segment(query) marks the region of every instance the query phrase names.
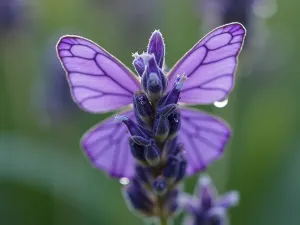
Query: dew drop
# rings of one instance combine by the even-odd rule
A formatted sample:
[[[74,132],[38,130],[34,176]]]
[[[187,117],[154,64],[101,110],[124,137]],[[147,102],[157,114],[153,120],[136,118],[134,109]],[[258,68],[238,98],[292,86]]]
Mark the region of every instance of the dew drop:
[[[223,99],[225,100],[219,101],[214,102],[214,104],[216,107],[221,108],[225,107],[228,103],[228,99]]]
[[[127,177],[123,177],[121,178],[120,178],[119,182],[121,183],[119,184],[125,185],[129,184],[130,181],[129,180]]]

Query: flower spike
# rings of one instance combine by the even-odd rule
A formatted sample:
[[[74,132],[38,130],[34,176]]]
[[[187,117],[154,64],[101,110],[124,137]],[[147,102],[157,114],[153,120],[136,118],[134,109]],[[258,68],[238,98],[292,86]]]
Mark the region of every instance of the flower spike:
[[[238,55],[242,47],[245,35],[245,28],[240,23],[231,23],[215,29],[196,44],[167,74],[164,67],[165,57],[165,46],[163,38],[159,31],[153,32],[148,45],[147,52],[140,54],[134,54],[133,64],[139,77],[135,76],[127,67],[101,47],[89,40],[81,37],[69,35],[61,38],[57,46],[57,53],[66,72],[72,96],[80,108],[92,113],[102,113],[127,108],[121,115],[104,121],[86,133],[82,139],[82,146],[93,165],[105,171],[113,177],[125,177],[131,180],[125,187],[124,192],[127,201],[133,209],[148,217],[158,217],[164,225],[168,218],[174,216],[179,206],[178,198],[181,189],[179,184],[186,176],[190,176],[204,169],[221,156],[230,137],[230,130],[226,123],[219,119],[200,111],[184,107],[179,103],[192,104],[210,104],[227,97],[233,87]],[[199,204],[183,207],[194,216],[194,224],[211,223],[224,223],[227,209],[237,203],[238,198],[234,192],[216,199],[211,182],[207,182],[206,185],[200,185]],[[188,78],[188,84],[184,84]]]
[[[165,47],[164,40],[160,31],[159,30],[155,30],[152,34],[150,38],[148,46],[148,51],[147,49],[148,54],[154,54],[157,64],[162,70],[163,66],[165,57]]]

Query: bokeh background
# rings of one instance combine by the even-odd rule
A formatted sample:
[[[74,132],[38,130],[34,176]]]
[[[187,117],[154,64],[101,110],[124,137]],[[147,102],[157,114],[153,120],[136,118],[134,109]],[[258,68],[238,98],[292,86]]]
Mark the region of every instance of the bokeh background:
[[[121,185],[119,181],[108,178],[104,173],[93,168],[79,148],[79,139],[88,128],[110,115],[90,115],[79,110],[71,100],[63,72],[56,57],[55,45],[61,35],[68,34],[82,35],[97,42],[131,68],[132,53],[145,50],[149,36],[154,29],[160,29],[164,36],[167,46],[167,66],[171,66],[206,33],[216,26],[227,22],[240,21],[248,28],[246,44],[241,56],[234,92],[230,95],[228,104],[224,107],[208,106],[199,108],[220,116],[231,124],[234,134],[223,158],[212,165],[207,171],[213,178],[220,192],[235,189],[241,192],[240,206],[230,210],[231,225],[280,225],[285,224],[300,225],[300,117],[300,87],[299,65],[300,49],[299,12],[300,2],[296,0],[281,1],[277,0],[126,0],[0,0],[0,190],[0,224],[7,225],[86,225],[103,224],[126,225],[142,224],[141,220],[128,211],[120,192]],[[185,189],[192,193],[197,176],[186,180]]]

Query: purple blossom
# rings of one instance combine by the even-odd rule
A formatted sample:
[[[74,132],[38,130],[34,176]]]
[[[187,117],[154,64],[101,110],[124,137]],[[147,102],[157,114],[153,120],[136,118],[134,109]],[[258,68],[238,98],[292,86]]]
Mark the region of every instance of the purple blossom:
[[[163,66],[165,51],[163,38],[159,31],[155,31],[149,42],[147,53],[135,54],[134,65],[139,75],[135,76],[132,72],[113,56],[101,47],[89,40],[78,36],[65,36],[60,39],[57,46],[58,55],[66,72],[73,99],[80,108],[91,113],[101,113],[123,109],[118,115],[126,117],[131,124],[126,127],[110,118],[97,125],[85,134],[82,140],[83,148],[95,167],[102,169],[112,176],[133,178],[135,174],[136,158],[143,162],[142,155],[127,142],[134,136],[138,136],[138,140],[146,139],[149,143],[143,142],[144,157],[148,165],[151,160],[163,167],[167,161],[169,154],[165,153],[174,150],[165,146],[172,141],[176,150],[178,145],[182,146],[180,153],[186,159],[186,163],[179,161],[186,174],[190,176],[202,170],[221,156],[230,136],[230,130],[227,124],[222,120],[200,111],[183,106],[186,105],[211,104],[228,96],[234,86],[234,76],[237,66],[237,58],[241,50],[246,32],[244,27],[238,23],[232,23],[217,28],[208,34],[180,59],[168,73],[164,72]],[[147,97],[147,101],[143,98],[134,102],[136,106],[132,110],[132,101],[138,97],[139,93]],[[139,127],[133,132],[127,133],[128,126]],[[157,112],[155,118],[152,117],[150,106]],[[178,174],[176,180],[180,180],[182,175]],[[156,124],[155,133],[152,124]],[[149,141],[151,138],[159,143]],[[129,152],[136,152],[135,156]],[[180,122],[180,126],[175,125]],[[155,156],[157,152],[159,156]]]
[[[239,193],[236,191],[232,191],[220,196],[219,197],[216,190],[213,185],[210,176],[204,175],[199,178],[198,183],[195,190],[195,196],[191,196],[188,194],[182,194],[179,198],[179,203],[188,214],[185,219],[183,225],[223,225],[227,224],[227,211],[228,209],[237,205],[239,201]]]

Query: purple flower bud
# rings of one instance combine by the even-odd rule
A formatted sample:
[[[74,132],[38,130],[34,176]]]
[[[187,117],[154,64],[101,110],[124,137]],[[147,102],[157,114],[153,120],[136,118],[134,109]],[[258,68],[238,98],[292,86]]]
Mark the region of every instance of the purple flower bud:
[[[168,137],[170,130],[170,126],[168,117],[177,109],[177,105],[175,104],[172,104],[165,106],[157,111],[157,115],[154,121],[153,130],[154,135],[162,142],[163,141]]]
[[[148,48],[147,52],[150,54],[154,54],[156,61],[158,66],[162,69],[164,63],[165,53],[165,46],[164,41],[162,35],[159,30],[157,30],[152,33],[152,34],[149,41]]]
[[[147,61],[146,65],[146,69],[142,77],[142,86],[143,88],[147,93],[151,101],[159,99],[162,95],[166,89],[167,85],[167,79],[163,72],[162,71],[158,66],[153,56],[149,56],[148,59],[144,59]]]
[[[153,189],[155,194],[161,196],[165,194],[168,190],[168,185],[165,178],[161,176],[157,178],[156,178],[152,185]]]
[[[163,171],[163,175],[169,180],[175,181],[174,180],[176,179],[178,172],[180,163],[177,157],[173,156],[169,156],[167,160],[166,165]]]
[[[177,211],[179,208],[178,200],[178,196],[179,192],[178,189],[175,189],[171,191],[165,196],[164,210],[170,217],[174,215]]]
[[[145,157],[145,152],[144,147],[135,143],[132,139],[133,138],[129,138],[129,141],[131,152],[133,156],[139,163],[143,165],[147,165],[147,163]]]
[[[146,191],[140,183],[135,179],[133,179],[130,183],[130,184],[125,187],[124,192],[125,199],[126,199],[128,204],[134,209],[145,216],[152,216],[153,214],[154,204],[151,198],[150,193],[146,192]]]
[[[164,166],[163,174],[167,179],[169,184],[171,185],[172,184],[177,183],[182,180],[185,175],[185,173],[187,165],[187,161],[182,151],[182,145],[178,144],[177,143],[176,139],[171,140],[173,141],[168,141],[166,144],[167,147],[171,147],[171,149],[169,149],[168,156],[165,167]]]
[[[213,204],[217,195],[217,191],[216,191],[214,186],[213,185],[210,177],[205,175],[204,175],[200,177],[198,181],[196,192],[200,199],[203,210],[207,210],[212,207]]]
[[[144,128],[144,131],[145,129],[150,136],[151,136],[151,124],[148,124],[143,121],[139,115],[136,109],[134,107],[134,112],[136,121],[138,125]]]
[[[219,206],[226,208],[230,208],[235,206],[238,205],[239,201],[239,193],[236,191],[232,191],[230,192],[229,192],[225,194],[218,198],[216,204]]]
[[[192,197],[187,194],[182,194],[179,199],[180,203],[183,207],[185,211],[192,215],[191,217],[191,224],[219,225],[223,225],[227,224],[227,209],[237,204],[239,198],[237,192],[233,191],[217,198],[217,193],[213,185],[210,177],[206,175],[200,177],[197,185],[195,190],[196,196]],[[187,223],[184,224],[187,225]]]
[[[149,168],[147,167],[143,167],[139,165],[137,165],[135,169],[135,174],[137,179],[138,179],[145,184],[148,185],[150,184],[150,179],[151,177],[150,172],[151,172]]]
[[[134,59],[133,61],[133,65],[136,71],[141,78],[145,70],[145,65],[142,55],[138,55],[136,52],[135,54],[133,54]]]
[[[183,146],[180,144],[178,144],[177,138],[172,138],[174,139],[170,139],[165,142],[163,153],[165,157],[168,157],[172,156],[176,157],[181,151]]]
[[[151,145],[153,143],[151,142],[147,139],[144,138],[140,136],[131,136],[131,140],[137,144],[137,145],[147,147]]]
[[[141,91],[137,91],[139,92],[136,92],[133,98],[133,102],[136,113],[137,111],[137,116],[144,122],[147,124],[150,124],[152,117],[153,119],[154,114],[154,110],[145,93]]]
[[[157,146],[156,145],[155,141],[152,138],[151,144],[150,146],[146,148],[145,153],[145,157],[150,166],[156,166],[160,163],[161,159],[161,153]]]
[[[177,133],[180,129],[181,125],[181,121],[180,112],[177,108],[177,110],[171,114],[170,115],[168,118],[170,128],[169,133],[170,138],[173,138]]]
[[[146,138],[149,138],[151,135],[147,130],[138,124],[133,121],[129,118],[125,116],[116,116],[115,119],[117,121],[123,122],[127,127],[129,131],[132,136],[138,136]]]
[[[179,100],[180,94],[183,87],[184,81],[188,79],[187,78],[186,75],[181,75],[183,76],[178,76],[177,80],[175,84],[171,90],[159,100],[157,106],[158,108],[171,104],[177,104]]]
[[[170,104],[168,105],[167,105],[157,110],[157,114],[162,117],[166,117],[170,116],[173,112],[174,113],[178,106],[177,104]]]
[[[225,225],[227,220],[226,210],[224,208],[220,207],[214,207],[208,212],[207,224],[210,225]]]
[[[176,182],[180,182],[184,177],[186,172],[187,165],[187,161],[183,154],[184,153],[181,153],[178,155],[179,159],[179,167],[178,172],[176,178]]]

